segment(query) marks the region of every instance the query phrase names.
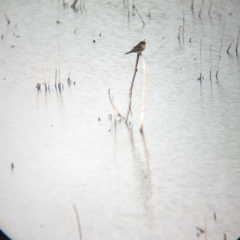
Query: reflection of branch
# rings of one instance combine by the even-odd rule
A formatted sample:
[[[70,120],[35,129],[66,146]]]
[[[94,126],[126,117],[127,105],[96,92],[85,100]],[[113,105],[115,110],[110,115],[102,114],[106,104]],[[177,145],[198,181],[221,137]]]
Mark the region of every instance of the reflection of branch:
[[[137,70],[138,70],[137,67],[139,59],[139,55],[140,55],[138,52],[136,60],[135,68],[132,81],[131,86],[129,90],[129,106],[126,118],[125,122],[126,120],[126,124],[130,113],[132,113],[131,108],[132,94],[133,86]]]
[[[80,240],[82,240],[82,236],[80,223],[79,218],[78,212],[75,203],[73,206],[76,216],[78,225],[78,227]]]
[[[115,110],[117,114],[115,117],[115,118],[119,117],[120,121],[124,119],[124,118],[119,112],[115,106],[113,101],[113,97],[111,97],[110,92],[110,88],[108,91],[108,94],[111,106],[113,107],[113,110]]]

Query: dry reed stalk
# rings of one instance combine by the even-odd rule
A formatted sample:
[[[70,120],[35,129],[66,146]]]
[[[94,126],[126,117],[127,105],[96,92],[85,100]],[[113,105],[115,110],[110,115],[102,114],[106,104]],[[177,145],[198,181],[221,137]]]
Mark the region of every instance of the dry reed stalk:
[[[211,9],[213,4],[213,0],[210,0],[210,4],[208,12],[209,17],[211,14]]]
[[[71,9],[72,7],[75,11],[76,9],[76,4],[78,0],[74,0],[72,4],[71,5]]]
[[[136,11],[141,20],[143,24],[144,27],[145,25],[145,23],[142,18],[135,5],[133,5],[133,7]]]
[[[135,12],[134,3],[136,1],[132,0],[132,16],[135,16]]]
[[[227,54],[229,54],[229,51],[234,41],[234,39],[233,39],[230,44],[227,50]]]
[[[128,17],[128,21],[130,19],[130,15],[129,4],[129,0],[127,0],[127,5]]]
[[[222,35],[220,48],[219,53],[219,58],[217,67],[216,76],[217,81],[218,79],[219,67],[221,58],[221,54],[223,42],[224,33],[225,29],[226,15],[225,13],[225,15],[223,27]]]
[[[184,26],[179,26],[179,31],[178,35],[179,45],[181,42],[181,32],[182,32],[182,40],[184,45]],[[182,30],[182,31],[181,31],[181,30]]]
[[[205,238],[205,240],[207,240],[207,217],[205,217],[204,224]]]
[[[62,2],[63,8],[68,7],[68,3],[65,2],[65,0],[62,0]]]
[[[70,70],[68,76],[67,81],[70,86],[71,83],[70,74]]]
[[[150,18],[151,18],[151,10],[149,8],[149,12],[147,16]]]
[[[4,14],[5,17],[7,21],[7,25],[11,24],[10,23],[10,21],[6,14]]]
[[[184,6],[184,2],[182,3],[182,7],[183,21],[183,27],[185,24],[185,13]]]
[[[119,117],[120,121],[124,119],[124,118],[119,112],[115,105],[114,106],[113,96],[111,96],[110,92],[110,88],[108,91],[108,95],[109,97],[110,103],[113,109],[113,113],[116,112],[116,116],[113,118],[117,119],[115,118]]]
[[[82,235],[80,223],[79,216],[77,209],[74,203],[73,207],[76,215],[78,227],[79,233],[79,239],[82,240]]]
[[[41,84],[37,82],[39,81],[38,80],[35,67],[33,67],[34,72],[34,76],[36,83],[36,87],[39,92],[41,88]]]
[[[199,18],[201,19],[202,8],[204,3],[204,0],[202,0],[201,3],[201,5],[199,13]]]
[[[235,52],[236,50],[236,54],[238,57],[238,46],[240,33],[240,27],[238,33],[238,34],[236,47]]]
[[[61,83],[60,74],[60,46],[59,37],[58,40],[58,62],[59,66],[58,73],[58,86],[60,93],[63,88],[63,84]]]
[[[57,91],[57,68],[55,68],[55,88]]]
[[[143,84],[142,99],[141,117],[140,118],[140,132],[143,133],[144,117],[145,110],[146,94],[146,67],[145,60],[143,56],[144,55],[140,55],[142,56],[143,68]]]
[[[182,35],[183,45],[184,43],[184,25],[182,28]]]
[[[83,7],[83,0],[80,0],[80,8],[82,11]]]
[[[194,12],[194,0],[192,0],[191,4],[191,8],[193,14]]]
[[[42,69],[43,80],[44,82],[45,88],[45,92],[47,92],[47,84],[45,78],[44,71],[43,67]]]
[[[125,122],[127,123],[128,118],[130,113],[132,113],[131,107],[132,101],[132,92],[135,78],[137,70],[138,70],[137,68],[140,54],[137,54],[137,56],[135,66],[134,72],[131,85],[129,91],[129,105],[126,118]]]

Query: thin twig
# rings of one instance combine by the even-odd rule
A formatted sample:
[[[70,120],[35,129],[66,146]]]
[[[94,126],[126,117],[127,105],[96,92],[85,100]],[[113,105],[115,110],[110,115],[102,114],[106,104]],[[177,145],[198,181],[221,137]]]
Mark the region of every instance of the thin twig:
[[[47,84],[45,78],[44,71],[43,67],[42,69],[43,79],[45,87],[45,92],[47,92]]]
[[[33,67],[34,72],[34,76],[36,83],[36,87],[39,92],[41,89],[41,85],[39,82],[38,84],[38,80],[35,67]]]
[[[76,215],[78,225],[79,235],[79,239],[82,240],[81,226],[80,225],[79,215],[76,207],[74,203],[73,207]]]
[[[59,79],[58,83],[58,87],[60,92],[61,92],[63,85],[61,82],[60,75],[60,48],[59,37],[58,40],[58,58],[59,62],[58,77],[58,81]]]
[[[229,54],[229,51],[234,41],[234,39],[233,39],[230,44],[227,50],[227,54]]]
[[[208,12],[209,17],[211,14],[211,9],[213,4],[213,0],[210,0],[210,4]]]
[[[238,46],[240,33],[240,28],[239,28],[237,42],[236,47],[235,52],[236,50],[236,54],[238,57]]]
[[[184,2],[182,3],[182,7],[183,21],[183,27],[185,24],[185,15],[184,6]]]
[[[205,235],[205,240],[207,240],[207,217],[205,217],[204,225]]]
[[[57,91],[57,68],[55,68],[55,88]]]
[[[6,14],[4,15],[7,21],[7,25],[11,24],[10,23],[10,21]]]
[[[204,0],[202,0],[201,3],[201,5],[199,13],[199,18],[201,19],[202,8],[204,3]]]
[[[116,114],[115,119],[118,117],[119,117],[120,121],[124,119],[124,117],[120,114],[118,110],[114,104],[113,97],[111,97],[110,93],[110,89],[108,90],[108,94],[110,102],[110,103],[113,109],[113,111],[116,111],[117,115]]]
[[[194,0],[192,0],[191,4],[191,8],[193,14],[194,12]]]
[[[133,5],[133,7],[136,11],[141,20],[143,24],[144,27],[145,25],[145,23],[142,18],[137,9],[135,5]]]
[[[135,78],[137,70],[138,70],[137,68],[139,59],[139,55],[140,55],[138,52],[136,60],[135,68],[132,81],[129,91],[129,105],[127,113],[126,120],[125,120],[127,124],[127,121],[130,113],[132,113],[131,106],[132,96],[132,92]]]
[[[179,45],[181,45],[181,32],[182,32],[182,40],[184,45],[184,26],[179,26],[179,31],[178,35]],[[181,30],[182,30],[182,31],[181,31]]]
[[[72,7],[75,11],[76,9],[76,4],[78,0],[74,0],[72,4],[71,5],[71,9]]]

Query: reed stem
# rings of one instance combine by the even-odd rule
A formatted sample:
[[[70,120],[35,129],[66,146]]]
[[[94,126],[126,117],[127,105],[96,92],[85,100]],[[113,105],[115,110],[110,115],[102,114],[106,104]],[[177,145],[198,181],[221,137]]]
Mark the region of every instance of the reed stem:
[[[136,11],[141,20],[143,24],[144,27],[145,25],[145,23],[142,18],[135,5],[133,5],[133,7]]]
[[[6,14],[4,15],[7,21],[7,25],[11,24],[10,23],[10,21]]]
[[[193,14],[194,12],[194,0],[192,0],[191,5],[191,10]]]
[[[230,44],[227,50],[227,54],[229,54],[229,51],[234,41],[234,39],[233,39]]]
[[[211,9],[213,4],[213,0],[210,0],[210,4],[208,12],[209,17],[211,14]]]
[[[80,223],[79,216],[77,209],[77,208],[74,203],[73,207],[76,215],[78,227],[79,233],[79,239],[82,240],[82,235]]]
[[[238,57],[238,46],[240,33],[240,27],[238,33],[238,34],[236,47],[235,52],[236,50],[236,54]]]

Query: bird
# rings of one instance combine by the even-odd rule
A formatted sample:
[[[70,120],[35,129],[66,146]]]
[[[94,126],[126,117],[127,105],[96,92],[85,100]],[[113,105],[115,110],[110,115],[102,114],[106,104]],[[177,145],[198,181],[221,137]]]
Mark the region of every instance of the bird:
[[[126,53],[124,54],[127,54],[135,52],[139,54],[140,54],[144,51],[146,47],[146,43],[145,40],[140,42],[135,46],[134,45],[133,49]]]

